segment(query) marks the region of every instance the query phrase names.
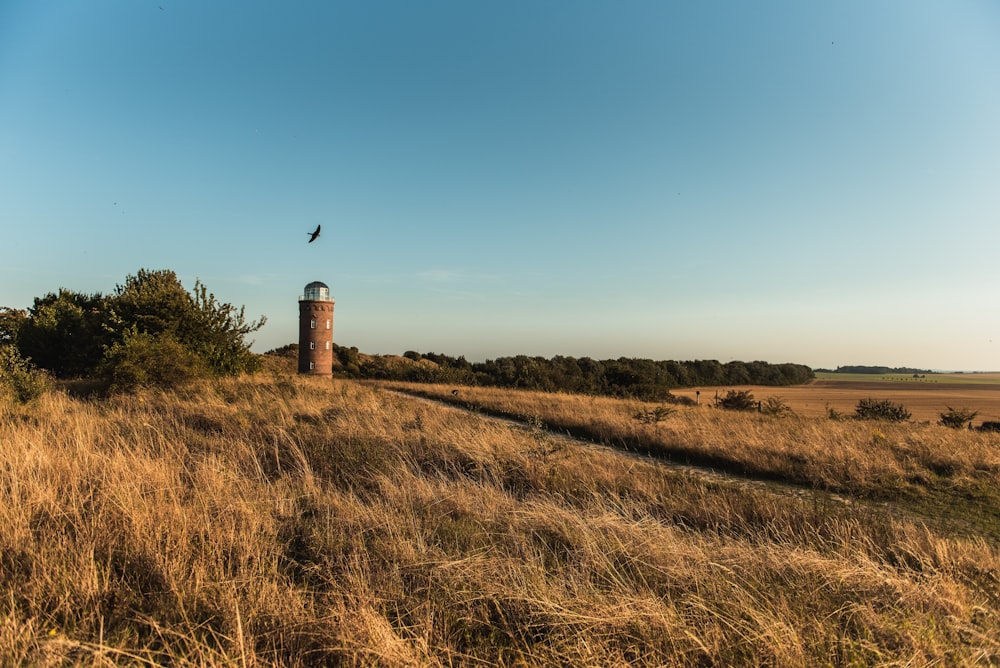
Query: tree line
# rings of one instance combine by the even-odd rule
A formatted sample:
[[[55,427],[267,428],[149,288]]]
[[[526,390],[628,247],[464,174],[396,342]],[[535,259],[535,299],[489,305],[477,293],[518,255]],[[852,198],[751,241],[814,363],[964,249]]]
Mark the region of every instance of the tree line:
[[[847,366],[838,366],[835,370],[823,369],[816,369],[816,371],[830,373],[859,374],[879,375],[896,374],[931,374],[935,372],[929,370],[906,367],[871,366],[865,365],[849,365]]]
[[[586,357],[557,356],[550,358],[521,355],[470,362],[462,356],[454,357],[442,354],[407,351],[404,355],[411,363],[401,364],[388,357],[378,356],[363,359],[356,349],[336,346],[335,350],[346,374],[363,378],[417,382],[452,383],[628,397],[655,401],[669,399],[670,389],[697,386],[761,385],[778,386],[804,383],[814,378],[813,370],[801,364],[733,361],[722,364],[716,360],[670,361],[622,357],[615,359],[596,360]]]
[[[37,392],[46,375],[62,379],[87,378],[106,389],[125,390],[141,385],[167,386],[204,375],[232,375],[259,370],[261,357],[250,352],[246,335],[259,329],[266,320],[247,321],[243,308],[220,301],[198,280],[190,293],[171,270],[140,270],[109,294],[89,294],[63,288],[34,299],[28,310],[0,307],[0,381],[24,400]],[[406,351],[403,359],[380,356],[362,356],[357,349],[334,345],[345,375],[362,378],[480,385],[665,400],[670,398],[669,389],[688,386],[783,385],[802,383],[814,378],[811,368],[797,364],[704,360],[680,362],[623,357],[603,360],[557,356],[550,358],[520,355],[471,363],[462,356]]]

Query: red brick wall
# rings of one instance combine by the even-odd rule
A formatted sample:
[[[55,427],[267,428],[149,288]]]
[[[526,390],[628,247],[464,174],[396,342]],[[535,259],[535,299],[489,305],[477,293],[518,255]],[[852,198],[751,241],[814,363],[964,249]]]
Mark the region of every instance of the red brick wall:
[[[298,372],[331,377],[333,366],[333,321],[334,301],[300,301]],[[315,321],[315,328],[311,325]],[[314,363],[311,369],[310,362]]]

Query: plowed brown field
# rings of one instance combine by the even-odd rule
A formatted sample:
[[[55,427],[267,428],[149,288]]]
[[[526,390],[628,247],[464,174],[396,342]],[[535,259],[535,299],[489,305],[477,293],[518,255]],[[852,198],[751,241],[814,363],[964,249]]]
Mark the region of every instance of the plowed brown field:
[[[884,380],[863,381],[851,380],[815,380],[803,385],[783,387],[758,386],[685,388],[672,391],[675,395],[696,398],[696,391],[700,391],[700,402],[711,405],[717,392],[721,397],[730,389],[750,390],[756,399],[763,400],[771,396],[778,396],[798,414],[806,416],[825,416],[830,408],[845,414],[853,414],[859,400],[869,398],[903,404],[912,415],[912,420],[936,422],[947,407],[972,409],[979,412],[974,422],[977,426],[981,421],[1000,421],[1000,386],[993,377],[983,379],[982,383],[969,382],[964,378],[959,382],[948,382],[948,375],[931,382],[892,381]]]

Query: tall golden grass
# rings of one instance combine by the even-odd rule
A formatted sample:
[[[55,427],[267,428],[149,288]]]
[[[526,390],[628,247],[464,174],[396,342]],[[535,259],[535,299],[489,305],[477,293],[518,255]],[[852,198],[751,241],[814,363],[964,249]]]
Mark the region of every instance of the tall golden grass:
[[[911,508],[925,506],[933,516],[945,510],[952,519],[973,521],[976,528],[1000,540],[1000,438],[997,434],[950,429],[940,425],[821,419],[791,415],[775,416],[727,411],[706,407],[674,407],[668,418],[653,423],[636,420],[637,414],[654,410],[655,405],[600,397],[476,387],[463,388],[453,395],[453,386],[392,383],[383,386],[549,427],[610,445],[741,474],[874,499],[907,501]]]
[[[26,406],[0,404],[0,654],[7,665],[512,665],[909,665],[1000,662],[1000,556],[996,545],[859,505],[844,506],[686,474],[658,464],[550,438],[543,431],[522,429],[349,382],[275,376],[207,382],[172,392],[146,392],[100,401],[81,401],[53,391]],[[740,417],[721,415],[695,419],[688,428],[708,442],[754,435]],[[792,421],[786,447],[807,460],[823,449],[807,441],[829,434]]]

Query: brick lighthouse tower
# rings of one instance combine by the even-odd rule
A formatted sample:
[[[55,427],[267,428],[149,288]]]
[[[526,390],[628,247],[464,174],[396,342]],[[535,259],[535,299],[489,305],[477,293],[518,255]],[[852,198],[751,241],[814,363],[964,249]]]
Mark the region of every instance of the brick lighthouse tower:
[[[333,365],[333,321],[334,301],[329,294],[329,287],[322,282],[314,281],[305,286],[303,295],[299,300],[299,339],[298,372],[308,374],[331,377]]]

